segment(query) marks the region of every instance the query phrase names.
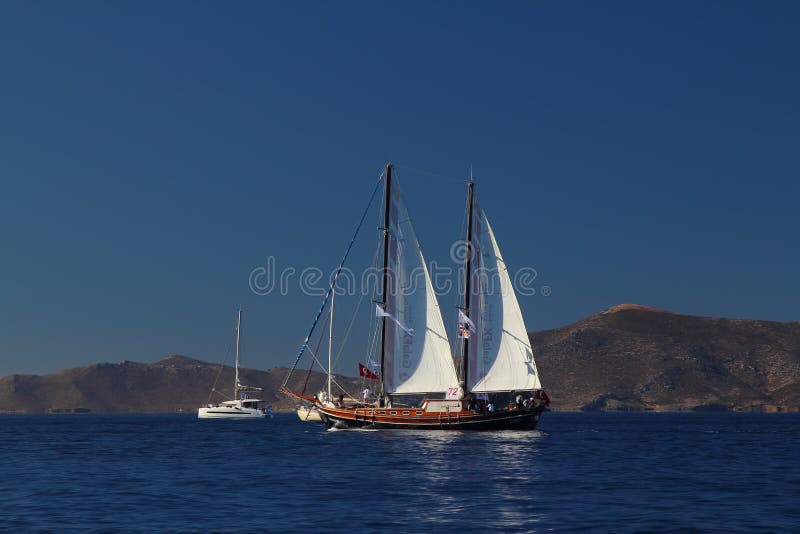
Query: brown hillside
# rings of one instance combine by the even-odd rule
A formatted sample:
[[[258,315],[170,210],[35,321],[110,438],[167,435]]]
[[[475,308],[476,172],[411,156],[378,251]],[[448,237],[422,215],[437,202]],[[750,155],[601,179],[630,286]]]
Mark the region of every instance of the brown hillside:
[[[705,409],[752,410],[796,409],[800,404],[800,323],[783,323],[753,320],[725,319],[688,316],[636,305],[621,305],[563,328],[531,334],[542,378],[556,409],[575,410],[701,410]]]
[[[53,409],[88,408],[94,412],[109,413],[127,412],[142,413],[162,413],[180,411],[193,412],[208,402],[210,393],[216,381],[216,388],[220,393],[210,397],[211,402],[229,398],[233,381],[233,369],[181,356],[174,355],[152,364],[125,361],[120,363],[104,363],[67,370],[47,375],[11,375],[0,378],[0,410],[7,412],[43,413]],[[240,369],[241,383],[264,388],[261,397],[277,411],[294,409],[295,402],[278,392],[287,372],[286,368],[274,368],[267,371]],[[323,388],[325,374],[314,371],[309,379],[307,391],[316,392]],[[294,373],[290,386],[300,391],[306,378],[306,371],[300,370]],[[355,392],[361,383],[355,379],[337,377],[338,381]]]
[[[563,328],[531,334],[541,378],[556,410],[797,410],[800,405],[800,323],[781,323],[765,321],[695,317],[626,303]],[[208,402],[212,386],[229,395],[234,369],[217,365],[181,356],[171,356],[152,364],[129,362],[97,364],[46,375],[13,375],[0,378],[0,411],[22,411],[40,413],[59,408],[87,408],[97,412],[192,412]],[[263,371],[242,369],[242,382],[264,388],[262,397],[277,410],[291,410],[296,402],[278,393],[287,371],[283,367]],[[315,392],[322,388],[325,375],[312,372],[306,391]],[[354,394],[361,388],[359,378],[336,378]],[[307,373],[298,369],[290,385],[296,390],[301,389]],[[210,399],[222,400],[221,394]]]

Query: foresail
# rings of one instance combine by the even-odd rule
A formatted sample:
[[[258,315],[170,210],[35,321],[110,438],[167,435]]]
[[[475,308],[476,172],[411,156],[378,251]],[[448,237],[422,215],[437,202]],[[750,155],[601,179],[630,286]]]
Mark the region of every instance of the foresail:
[[[393,180],[390,206],[389,259],[388,264],[390,273],[384,313],[388,314],[386,321],[386,347],[384,361],[384,383],[388,393],[403,394],[445,392],[448,388],[457,386],[458,381],[446,332],[435,292],[407,210],[397,183]]]
[[[478,393],[484,392],[540,389],[541,385],[527,332],[508,271],[485,213],[476,204],[473,231],[473,283],[470,316],[475,323],[476,334],[469,344],[469,390]]]

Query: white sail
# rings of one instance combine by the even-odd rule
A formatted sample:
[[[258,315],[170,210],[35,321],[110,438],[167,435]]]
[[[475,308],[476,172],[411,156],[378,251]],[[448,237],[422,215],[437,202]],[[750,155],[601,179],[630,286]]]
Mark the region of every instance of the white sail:
[[[458,381],[443,320],[431,280],[400,190],[395,179],[392,184],[389,220],[389,234],[388,265],[390,273],[384,310],[387,315],[385,321],[386,346],[384,360],[384,382],[387,393],[408,394],[445,392],[449,387],[457,387]]]
[[[469,390],[478,393],[501,391],[541,389],[541,385],[527,332],[509,274],[490,225],[485,214],[475,203],[473,222],[473,268],[470,316],[475,325],[476,333],[469,341]]]

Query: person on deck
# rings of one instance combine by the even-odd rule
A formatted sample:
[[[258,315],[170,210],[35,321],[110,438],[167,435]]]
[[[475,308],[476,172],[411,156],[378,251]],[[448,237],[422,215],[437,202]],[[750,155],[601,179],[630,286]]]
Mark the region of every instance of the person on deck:
[[[369,387],[367,387],[363,390],[362,395],[362,399],[364,404],[367,404],[369,400],[370,394],[371,396],[371,391]]]

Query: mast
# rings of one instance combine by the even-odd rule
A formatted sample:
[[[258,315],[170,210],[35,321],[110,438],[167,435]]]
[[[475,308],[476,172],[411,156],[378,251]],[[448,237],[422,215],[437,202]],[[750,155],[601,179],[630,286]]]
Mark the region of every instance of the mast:
[[[464,314],[469,318],[471,314],[470,310],[471,284],[471,267],[473,247],[472,248],[473,210],[473,200],[474,182],[471,175],[468,184],[468,202],[467,225],[465,268]],[[464,396],[467,397],[469,385],[468,379],[469,351],[469,337],[464,337],[462,349],[462,375],[464,383]]]
[[[330,314],[329,335],[328,360],[327,394],[328,401],[332,400],[331,399],[332,365],[332,351],[333,329],[333,317],[335,294],[335,287],[331,295],[331,305]]]
[[[387,312],[386,308],[387,302],[387,291],[389,275],[388,269],[389,261],[390,216],[391,202],[391,182],[393,165],[390,161],[386,166],[385,179],[384,219],[383,260],[382,283],[382,290],[381,294],[383,310]],[[387,318],[384,314],[382,318],[381,337],[381,352],[380,373],[381,391],[380,395],[382,399],[385,392],[385,363],[386,341],[386,330]]]
[[[234,400],[238,400],[239,394],[239,366],[240,344],[240,335],[241,323],[242,309],[240,305],[238,312],[237,320],[236,339],[236,346],[235,369]]]

